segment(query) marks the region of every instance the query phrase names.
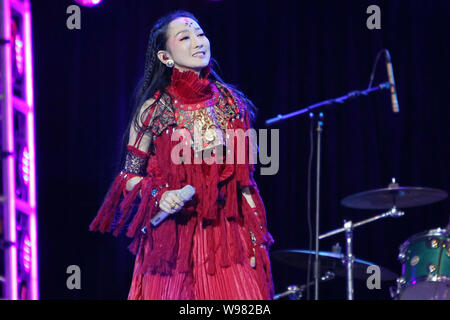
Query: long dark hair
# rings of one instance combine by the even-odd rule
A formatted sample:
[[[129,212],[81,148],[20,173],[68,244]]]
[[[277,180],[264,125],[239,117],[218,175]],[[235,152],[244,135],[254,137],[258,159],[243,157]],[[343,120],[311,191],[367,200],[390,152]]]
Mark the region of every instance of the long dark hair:
[[[166,66],[157,58],[157,52],[161,50],[166,50],[167,36],[167,30],[170,23],[177,18],[184,17],[190,18],[198,23],[198,21],[192,13],[186,11],[178,10],[162,17],[156,22],[150,31],[145,61],[145,66],[144,73],[135,87],[131,104],[132,108],[131,116],[122,139],[121,158],[119,171],[123,167],[131,126],[134,126],[137,132],[144,130],[144,133],[151,135],[151,124],[146,128],[142,128],[139,124],[144,122],[148,112],[154,103],[157,103],[166,91],[166,87],[170,84],[173,69]],[[253,103],[240,91],[233,85],[224,82],[215,70],[218,65],[217,61],[211,57],[209,68],[210,68],[209,79],[213,81],[217,81],[223,84],[227,87],[240,99],[245,103],[252,123],[256,117],[257,110]],[[141,107],[148,99],[153,98],[158,90],[161,94],[158,99],[141,112]]]

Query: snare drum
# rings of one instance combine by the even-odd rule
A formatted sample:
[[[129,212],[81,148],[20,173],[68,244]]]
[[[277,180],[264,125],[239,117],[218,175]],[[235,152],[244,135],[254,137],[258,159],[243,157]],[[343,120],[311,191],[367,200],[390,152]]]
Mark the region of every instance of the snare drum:
[[[402,277],[397,280],[398,289],[397,291],[399,300],[450,300],[450,239],[448,230],[438,228],[414,235],[411,237],[400,246],[398,259],[402,265]]]

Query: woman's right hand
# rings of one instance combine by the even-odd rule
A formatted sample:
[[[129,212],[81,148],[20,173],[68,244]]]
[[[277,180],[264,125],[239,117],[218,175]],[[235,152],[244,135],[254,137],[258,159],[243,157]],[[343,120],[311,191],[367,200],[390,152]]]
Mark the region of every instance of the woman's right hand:
[[[164,192],[162,196],[161,197],[159,206],[161,210],[171,214],[175,213],[181,210],[184,205],[184,201],[177,195],[177,191],[175,190],[171,190]]]

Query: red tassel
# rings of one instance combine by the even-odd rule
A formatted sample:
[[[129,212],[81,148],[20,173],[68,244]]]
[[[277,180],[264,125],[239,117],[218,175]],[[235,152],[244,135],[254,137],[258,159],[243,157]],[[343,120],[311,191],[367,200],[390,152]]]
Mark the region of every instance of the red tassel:
[[[221,253],[220,265],[223,269],[230,266],[229,251],[229,246],[227,230],[227,226],[226,217],[222,215],[220,223],[221,240],[220,239]]]
[[[151,203],[154,203],[155,198],[151,197],[152,188],[152,184],[149,178],[143,178],[149,180],[145,182],[145,187],[142,191],[142,200],[140,204],[137,212],[130,224],[126,235],[129,237],[133,237],[141,226],[143,222],[149,208],[151,208]]]
[[[244,253],[244,250],[240,234],[239,233],[239,226],[237,221],[232,220],[231,222],[230,220],[231,231],[230,252],[230,253],[233,263],[238,263],[242,264],[246,261],[246,257]]]
[[[268,284],[269,288],[268,287],[269,295],[270,299],[272,299],[274,295],[274,287],[272,279],[271,268],[270,259],[269,259],[267,250],[263,248],[260,248],[263,266],[263,267],[265,271],[266,279],[266,283]]]
[[[233,180],[228,182],[226,186],[226,190],[227,194],[226,195],[225,210],[225,214],[227,218],[237,218],[238,214],[238,202],[237,195],[238,191],[236,181]]]
[[[147,181],[143,179],[133,187],[133,189],[129,192],[128,192],[121,203],[120,208],[121,212],[126,213],[130,210],[132,205],[134,201],[137,197],[142,188],[143,189],[144,189]]]
[[[139,183],[134,186],[133,190],[132,190],[127,194],[123,200],[120,205],[120,210],[122,213],[122,215],[113,234],[114,236],[118,236],[124,224],[128,218],[131,210],[131,206],[134,201],[137,197],[139,193],[140,190],[141,192],[141,187],[144,183],[143,182],[143,178]]]
[[[133,240],[128,247],[128,250],[135,255],[136,255],[139,247],[140,239],[142,239],[138,236],[136,236]]]
[[[256,271],[258,274],[258,285],[264,297],[269,297],[270,295],[270,286],[271,288],[270,282],[272,281],[267,282],[267,276],[266,271],[264,267],[264,264],[263,255],[261,251],[262,248],[257,247],[256,249],[255,247],[256,263]]]
[[[255,169],[254,165],[255,159],[253,159],[254,153],[249,153],[254,150],[250,148],[251,136],[249,137],[245,137],[245,159],[244,163],[238,163],[237,152],[237,146],[235,146],[235,161],[236,165],[235,172],[237,182],[239,183],[240,187],[251,186],[256,185],[253,178],[253,173]],[[243,120],[236,119],[235,124],[236,129],[241,129],[245,131],[251,129],[250,121],[249,117],[248,112],[246,112]],[[258,148],[255,144],[253,147]],[[242,150],[239,151],[242,152]]]
[[[161,180],[154,179],[152,183],[148,183],[142,195],[142,199],[149,199],[145,204],[140,206],[135,218],[129,228],[130,237],[143,226],[146,226],[148,237],[145,247],[145,254],[143,259],[142,268],[145,272],[151,272],[163,275],[171,275],[175,266],[176,260],[177,238],[177,229],[173,219],[167,219],[162,224],[155,228],[150,226],[150,219],[160,210],[159,206],[155,206],[155,201],[160,201],[162,196],[168,189],[167,187],[159,187],[162,185]],[[156,186],[158,189],[158,193],[155,197],[151,196],[151,192]]]
[[[180,271],[181,272],[187,273],[191,271],[190,265],[191,265],[192,252],[193,242],[193,235],[197,226],[198,221],[197,217],[193,216],[194,210],[192,207],[189,207],[180,212],[181,214],[186,215],[186,219],[188,219],[187,225],[184,228],[183,225],[179,225],[180,233],[179,245],[178,254],[178,259],[177,263]]]
[[[221,173],[219,179],[221,181],[225,180],[232,176],[233,172],[234,174],[235,169],[233,164],[225,164],[224,169]]]
[[[173,219],[168,219],[160,225],[152,230],[152,235],[156,240],[151,251],[145,253],[143,265],[144,270],[151,272],[155,272],[162,275],[171,275],[176,263],[176,248],[177,232],[175,222]]]
[[[89,229],[92,231],[98,230],[103,233],[107,231],[110,227],[112,223],[117,207],[122,195],[122,193],[126,185],[126,180],[123,178],[122,173],[117,176],[112,184],[108,193],[95,219],[91,223]]]
[[[209,225],[205,228],[207,228],[207,242],[208,240],[207,247],[208,251],[207,256],[207,273],[213,276],[216,272],[215,259],[215,245],[213,227],[212,225]]]

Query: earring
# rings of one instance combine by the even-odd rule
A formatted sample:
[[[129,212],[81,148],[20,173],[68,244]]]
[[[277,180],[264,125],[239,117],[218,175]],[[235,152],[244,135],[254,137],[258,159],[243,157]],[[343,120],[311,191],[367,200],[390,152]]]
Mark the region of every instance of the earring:
[[[166,64],[167,67],[172,68],[174,65],[174,61],[173,60],[169,60]]]

